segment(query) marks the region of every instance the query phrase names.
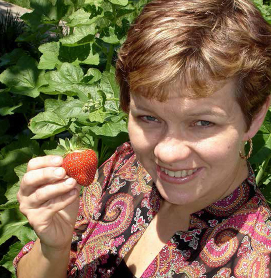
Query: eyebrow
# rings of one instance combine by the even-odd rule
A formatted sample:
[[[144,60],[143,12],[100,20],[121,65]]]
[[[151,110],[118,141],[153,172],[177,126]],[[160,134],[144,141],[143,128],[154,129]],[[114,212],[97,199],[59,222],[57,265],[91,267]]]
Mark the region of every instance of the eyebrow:
[[[190,117],[207,116],[214,116],[226,118],[228,116],[225,113],[213,110],[206,109],[206,110],[199,111],[197,112],[187,113],[187,116]],[[142,106],[139,104],[137,105],[133,105],[133,108],[139,110],[145,111],[148,112],[153,112],[147,107]]]
[[[141,106],[140,104],[138,105],[137,105],[133,104],[135,105],[130,105],[130,107],[131,107],[138,110],[142,110],[149,111],[148,107]]]
[[[212,110],[202,110],[204,111],[193,112],[188,114],[188,116],[194,117],[195,116],[199,116],[208,115],[212,116],[227,117],[226,113],[225,112],[221,112]]]

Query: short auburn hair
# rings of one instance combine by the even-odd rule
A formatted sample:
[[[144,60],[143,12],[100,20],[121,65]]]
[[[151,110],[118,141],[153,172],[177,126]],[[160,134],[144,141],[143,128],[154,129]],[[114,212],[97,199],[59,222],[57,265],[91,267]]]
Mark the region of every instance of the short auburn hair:
[[[236,80],[236,98],[242,110],[248,129],[254,116],[263,105],[270,93],[271,85],[271,27],[263,18],[261,14],[251,1],[247,0],[154,0],[147,4],[128,32],[127,38],[119,51],[116,66],[116,77],[120,87],[120,105],[125,112],[129,112],[130,92],[162,101],[166,100],[173,85],[177,84],[193,89],[194,97],[205,97],[214,92],[220,83],[233,78]]]

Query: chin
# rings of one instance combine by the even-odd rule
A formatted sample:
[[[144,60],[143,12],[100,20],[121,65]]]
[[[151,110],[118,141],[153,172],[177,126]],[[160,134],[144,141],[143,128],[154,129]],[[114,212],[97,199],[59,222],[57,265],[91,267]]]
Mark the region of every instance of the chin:
[[[163,199],[169,203],[176,205],[180,205],[181,206],[190,204],[194,202],[195,204],[196,200],[190,196],[189,195],[189,194],[182,192],[184,193],[179,192],[181,191],[181,189],[177,192],[179,193],[173,192],[168,192],[168,190],[164,190],[163,186],[159,185],[159,182],[157,186],[156,184],[156,187]]]

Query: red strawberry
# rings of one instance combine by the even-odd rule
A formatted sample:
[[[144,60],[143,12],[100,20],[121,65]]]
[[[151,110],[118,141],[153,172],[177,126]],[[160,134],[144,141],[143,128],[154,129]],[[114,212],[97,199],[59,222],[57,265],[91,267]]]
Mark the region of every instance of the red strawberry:
[[[93,150],[89,149],[85,150],[77,150],[73,152],[67,154],[64,158],[62,167],[66,170],[67,175],[73,178],[77,181],[77,183],[83,186],[87,186],[91,184],[93,181],[97,168],[97,163],[98,163],[96,154]]]

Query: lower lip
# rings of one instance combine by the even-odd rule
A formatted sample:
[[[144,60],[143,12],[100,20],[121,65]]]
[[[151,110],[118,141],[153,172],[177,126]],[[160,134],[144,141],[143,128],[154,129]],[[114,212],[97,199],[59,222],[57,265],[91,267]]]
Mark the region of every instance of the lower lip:
[[[183,184],[188,182],[195,178],[200,172],[201,172],[202,168],[198,168],[193,174],[185,177],[172,177],[168,175],[165,172],[164,173],[158,165],[157,168],[158,177],[162,180],[169,183],[176,184]]]

